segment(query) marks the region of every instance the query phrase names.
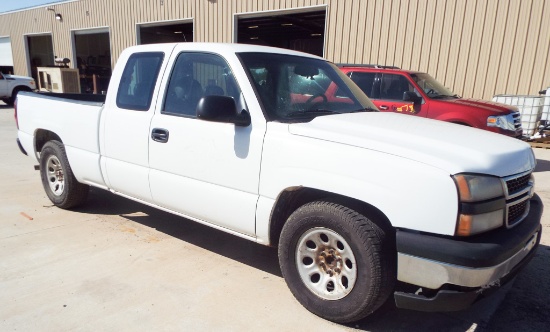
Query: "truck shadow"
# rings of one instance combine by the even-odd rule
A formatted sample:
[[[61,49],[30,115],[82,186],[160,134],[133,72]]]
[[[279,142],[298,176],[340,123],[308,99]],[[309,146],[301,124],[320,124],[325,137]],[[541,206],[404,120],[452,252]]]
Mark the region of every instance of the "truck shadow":
[[[540,245],[535,256],[522,272],[511,282],[487,298],[482,299],[467,310],[458,312],[438,313],[428,313],[398,309],[389,301],[375,314],[357,323],[347,326],[366,331],[503,331],[540,331],[547,330],[550,323],[550,318],[547,314],[550,310],[550,284],[547,279],[550,274],[550,246]]]
[[[257,244],[253,242],[198,223],[125,198],[100,189],[91,188],[87,204],[75,211],[89,214],[118,215],[135,222],[199,247],[279,277],[282,277],[278,262],[277,249]]]
[[[550,247],[545,245],[540,245],[534,258],[517,277],[513,286],[507,295],[505,300],[495,313],[490,323],[486,329],[490,331],[548,331],[550,324],[550,317],[547,312],[550,312],[550,284],[547,279],[550,274]],[[547,227],[543,227],[543,231],[547,229]]]
[[[345,325],[351,329],[371,331],[463,331],[544,330],[550,321],[546,314],[550,309],[550,285],[547,281],[547,277],[550,273],[550,247],[540,245],[537,254],[527,267],[516,279],[515,284],[509,284],[488,298],[483,299],[466,311],[446,313],[428,313],[395,308],[392,297],[374,314],[359,322]],[[130,200],[99,189],[91,188],[88,204],[75,212],[90,214],[117,215],[209,251],[281,278],[276,248],[266,247],[195,222]],[[529,324],[537,325],[526,325],[526,319],[530,320]],[[532,329],[525,326],[534,326],[539,327]],[[288,296],[292,296],[289,290]]]
[[[546,172],[550,171],[550,161],[547,160],[537,159],[537,165],[534,171],[535,172]]]

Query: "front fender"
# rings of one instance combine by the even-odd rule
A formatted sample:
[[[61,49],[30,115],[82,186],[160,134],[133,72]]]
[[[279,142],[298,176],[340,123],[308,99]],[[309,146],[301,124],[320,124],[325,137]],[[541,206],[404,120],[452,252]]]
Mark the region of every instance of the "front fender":
[[[290,187],[301,186],[321,190],[356,199],[374,206],[387,216],[392,226],[448,235],[454,234],[458,209],[457,189],[450,175],[442,170],[425,164],[384,153],[342,144],[302,137],[294,136],[288,139],[274,135],[266,135],[260,180],[260,196],[265,197],[274,202],[282,191]]]

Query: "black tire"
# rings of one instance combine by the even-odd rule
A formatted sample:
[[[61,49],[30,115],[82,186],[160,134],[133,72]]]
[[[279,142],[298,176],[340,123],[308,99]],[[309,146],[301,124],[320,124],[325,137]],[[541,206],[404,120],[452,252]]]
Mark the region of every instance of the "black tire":
[[[21,89],[17,87],[15,88],[14,88],[12,92],[12,96],[6,99],[5,102],[7,105],[12,106],[14,105],[17,95],[21,90]]]
[[[302,206],[291,215],[283,228],[279,244],[279,261],[282,273],[288,286],[295,297],[306,309],[323,318],[338,323],[350,323],[366,317],[380,307],[392,293],[396,282],[396,257],[393,231],[383,228],[356,211],[336,203],[321,201],[317,201]],[[329,263],[330,249],[334,248],[332,258]],[[303,279],[299,272],[309,276]],[[338,285],[330,281],[332,277]],[[315,270],[308,270],[311,266]]]
[[[15,101],[15,98],[11,97],[3,100],[8,106],[13,106]]]
[[[45,191],[48,197],[54,205],[64,209],[70,209],[82,204],[86,201],[90,186],[79,183],[74,176],[71,168],[69,164],[63,144],[58,141],[53,140],[48,142],[43,146],[40,157],[40,171],[42,183]]]

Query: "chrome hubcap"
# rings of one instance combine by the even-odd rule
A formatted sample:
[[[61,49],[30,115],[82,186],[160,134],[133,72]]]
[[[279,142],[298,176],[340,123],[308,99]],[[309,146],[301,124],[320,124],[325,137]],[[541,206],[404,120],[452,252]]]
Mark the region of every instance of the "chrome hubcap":
[[[48,159],[46,163],[46,174],[51,191],[54,195],[59,196],[63,193],[64,189],[64,176],[62,167],[60,161],[55,155],[51,155]]]
[[[307,288],[321,298],[327,300],[338,300],[348,295],[355,284],[357,276],[356,260],[350,246],[339,234],[327,228],[317,227],[309,230],[302,235],[298,242],[296,254],[296,265],[300,276]]]

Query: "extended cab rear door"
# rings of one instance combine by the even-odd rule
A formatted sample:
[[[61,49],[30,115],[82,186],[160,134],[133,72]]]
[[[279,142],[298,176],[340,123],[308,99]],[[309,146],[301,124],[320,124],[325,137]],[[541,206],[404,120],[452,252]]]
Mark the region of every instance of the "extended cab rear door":
[[[112,85],[108,88],[117,90],[109,92],[106,102],[106,109],[102,114],[102,124],[100,135],[103,139],[101,143],[102,157],[102,167],[106,182],[110,188],[120,193],[148,202],[152,201],[149,183],[149,130],[155,107],[155,97],[158,93],[160,78],[166,66],[165,58],[168,58],[173,47],[152,45],[153,46],[140,47],[139,51],[133,52],[132,48],[123,52],[118,61],[126,65],[116,67],[110,82],[120,82]]]
[[[161,87],[161,94],[156,112],[151,123],[149,142],[150,184],[154,202],[163,207],[180,213],[196,220],[202,221],[251,236],[255,236],[255,215],[258,191],[262,144],[265,131],[265,120],[257,117],[251,112],[252,124],[247,127],[240,127],[230,123],[207,122],[196,118],[196,106],[200,98],[207,95],[221,95],[233,97],[239,109],[247,108],[233,69],[242,70],[235,55],[231,67],[228,60],[219,54],[202,50],[190,51],[188,45],[178,45],[169,64],[169,69]]]

